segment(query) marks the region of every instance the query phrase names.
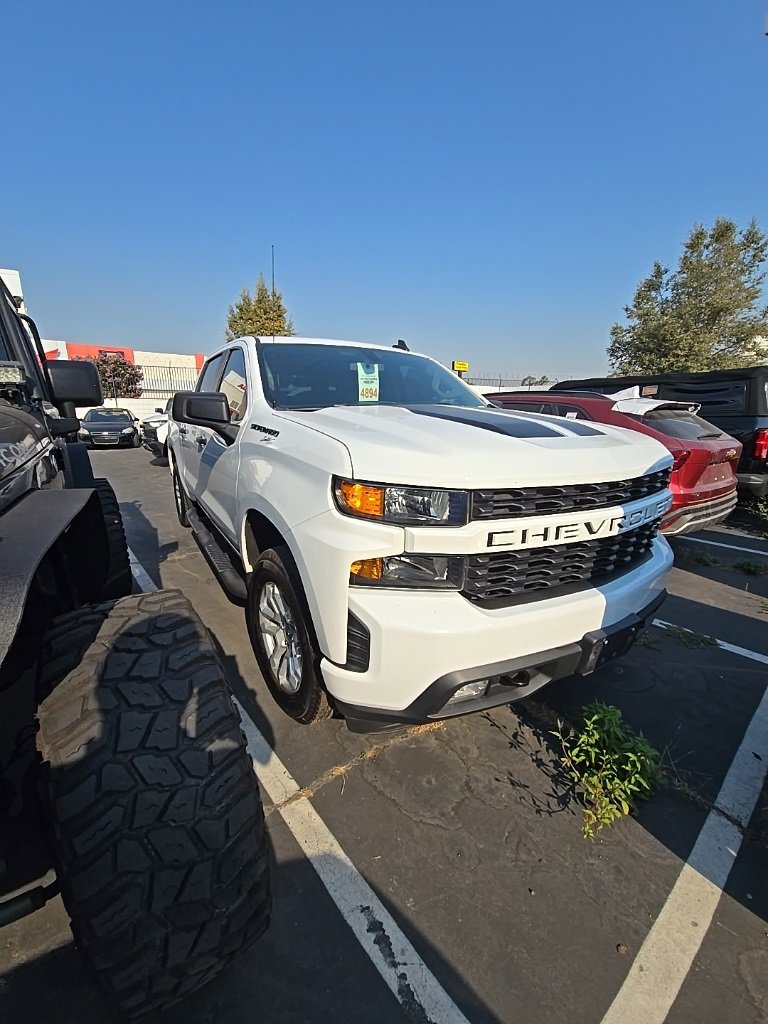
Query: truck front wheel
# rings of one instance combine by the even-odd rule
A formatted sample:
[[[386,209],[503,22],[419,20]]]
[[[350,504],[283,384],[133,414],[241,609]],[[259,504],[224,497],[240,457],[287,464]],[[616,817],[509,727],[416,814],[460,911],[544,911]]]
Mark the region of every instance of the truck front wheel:
[[[261,673],[272,695],[283,711],[300,723],[307,724],[329,718],[333,711],[320,678],[318,650],[300,578],[288,546],[263,551],[255,562],[249,581],[246,608],[246,618],[250,638]]]
[[[220,663],[206,630],[182,594],[170,591],[131,597],[61,616],[45,640],[41,660],[38,746],[42,754],[42,792],[46,793],[59,881],[77,945],[99,983],[118,1010],[130,1018],[162,1009],[207,981],[265,930],[271,914],[266,835],[258,785]]]

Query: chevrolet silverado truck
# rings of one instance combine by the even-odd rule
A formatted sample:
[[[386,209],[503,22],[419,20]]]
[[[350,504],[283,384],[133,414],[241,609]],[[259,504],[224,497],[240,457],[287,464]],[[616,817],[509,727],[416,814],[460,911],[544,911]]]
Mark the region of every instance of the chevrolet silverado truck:
[[[398,723],[422,722],[489,708],[525,697],[556,678],[587,673],[626,651],[665,597],[664,580],[673,558],[658,526],[669,505],[670,453],[654,439],[608,425],[497,410],[435,360],[405,350],[332,340],[246,337],[234,340],[207,359],[195,391],[175,394],[169,432],[169,464],[178,519],[192,530],[228,594],[244,604],[246,623],[260,671],[278,706],[300,723],[340,714],[352,730],[369,731]]]
[[[103,398],[98,373],[91,362],[47,360],[35,324],[20,312],[0,281],[0,877],[0,929],[62,898],[78,950],[114,1009],[129,1018],[160,1011],[211,978],[264,931],[271,915],[266,835],[258,785],[219,657],[206,628],[178,590],[132,595],[132,576],[119,505],[107,481],[94,478],[86,446],[76,440],[80,425],[75,406],[99,406]],[[28,927],[4,934],[3,943],[22,964]]]

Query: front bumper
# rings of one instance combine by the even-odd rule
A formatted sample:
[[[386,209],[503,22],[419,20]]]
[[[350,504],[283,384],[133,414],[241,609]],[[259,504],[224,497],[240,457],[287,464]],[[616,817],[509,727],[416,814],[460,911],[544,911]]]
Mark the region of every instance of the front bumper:
[[[321,663],[323,677],[337,707],[354,729],[355,722],[369,729],[372,723],[421,722],[475,711],[523,698],[551,681],[585,669],[589,652],[594,651],[599,639],[617,630],[619,654],[633,642],[642,622],[652,615],[665,596],[664,580],[673,560],[667,540],[656,538],[650,558],[627,573],[599,587],[585,586],[574,592],[494,609],[478,607],[457,593],[398,592],[364,588],[349,588],[349,610],[370,632],[370,655],[368,671],[356,672],[325,659]],[[484,696],[446,706],[454,692],[471,681],[503,676],[508,680],[496,680]]]
[[[736,506],[738,498],[735,488],[731,493],[711,500],[690,505],[685,505],[672,509],[668,515],[663,518],[661,529],[665,536],[679,536],[699,530],[710,528],[724,521],[731,513]]]
[[[348,727],[352,732],[369,732],[403,723],[422,723],[443,718],[456,717],[522,700],[551,682],[572,675],[588,675],[607,662],[625,655],[666,598],[664,590],[647,606],[610,627],[593,631],[585,635],[582,640],[530,656],[512,659],[446,675],[436,680],[408,708],[395,712],[359,707],[336,701],[337,710],[344,716]],[[484,695],[451,703],[451,698],[462,686],[479,679],[488,679],[488,687]]]
[[[135,433],[131,435],[111,435],[107,436],[103,435],[92,435],[89,437],[80,439],[90,448],[110,447],[114,448],[125,447],[132,447],[134,444]]]

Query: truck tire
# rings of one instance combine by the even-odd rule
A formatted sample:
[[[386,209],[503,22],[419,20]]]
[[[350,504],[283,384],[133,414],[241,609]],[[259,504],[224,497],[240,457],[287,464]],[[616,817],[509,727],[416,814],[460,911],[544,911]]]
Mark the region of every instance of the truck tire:
[[[329,719],[333,711],[320,676],[318,647],[298,570],[287,546],[283,545],[260,553],[249,579],[246,607],[246,620],[251,643],[264,681],[281,709],[299,723],[308,724]]]
[[[115,599],[129,595],[132,589],[133,579],[129,559],[127,543],[120,508],[114,491],[107,479],[97,478],[92,484],[100,499],[106,527],[109,555],[107,578],[101,595],[104,600]]]
[[[187,514],[187,498],[183,488],[176,464],[175,459],[171,458],[171,471],[174,502],[179,522],[183,527],[188,528],[190,524]]]
[[[209,980],[266,930],[271,908],[265,826],[258,785],[222,669],[205,627],[180,592],[167,591],[135,596],[71,613],[59,618],[44,643],[38,742],[43,759],[41,776],[61,890],[76,943],[101,987],[121,1014],[131,1018],[164,1008]]]

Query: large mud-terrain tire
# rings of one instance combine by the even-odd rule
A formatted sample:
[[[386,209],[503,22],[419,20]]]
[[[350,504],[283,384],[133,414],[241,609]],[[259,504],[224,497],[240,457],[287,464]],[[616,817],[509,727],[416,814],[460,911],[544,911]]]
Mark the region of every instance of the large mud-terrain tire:
[[[122,516],[114,490],[106,479],[99,478],[94,481],[94,487],[100,500],[106,525],[109,555],[109,562],[107,579],[101,595],[105,601],[126,596],[131,593],[133,582]]]
[[[246,620],[252,646],[262,675],[272,695],[283,711],[299,723],[308,724],[328,719],[333,713],[320,673],[318,647],[300,576],[288,547],[283,545],[260,553],[249,579],[246,607]]]
[[[222,669],[206,629],[181,593],[167,590],[84,609],[59,618],[44,643],[38,745],[43,757],[41,777],[52,823],[52,839],[63,896],[77,946],[113,1004],[127,1018],[162,1009],[207,981],[266,930],[271,908],[265,826],[258,785]]]

